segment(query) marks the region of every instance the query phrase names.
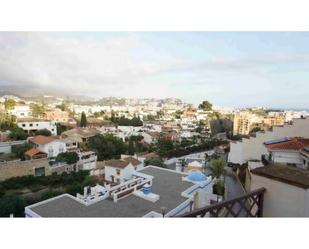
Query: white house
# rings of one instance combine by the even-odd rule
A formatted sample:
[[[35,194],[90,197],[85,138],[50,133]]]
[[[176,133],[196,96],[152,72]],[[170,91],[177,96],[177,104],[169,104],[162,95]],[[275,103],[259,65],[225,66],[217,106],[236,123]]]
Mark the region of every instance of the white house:
[[[17,121],[17,125],[29,134],[34,133],[39,130],[45,129],[49,130],[52,134],[53,135],[57,135],[57,131],[56,122],[47,120],[35,119],[18,119]]]
[[[83,170],[92,170],[96,169],[97,157],[96,153],[92,151],[83,151],[78,153],[79,157],[79,164],[81,164]]]
[[[32,112],[29,106],[25,105],[18,105],[14,107],[10,112],[10,114],[16,116],[18,118],[23,118],[27,117],[32,116]]]
[[[142,135],[144,139],[143,138],[144,142],[146,142],[148,144],[154,143],[158,141],[160,134],[159,132],[142,132],[141,135]]]
[[[137,169],[142,167],[142,162],[132,157],[128,157],[121,160],[109,160],[105,162],[105,179],[108,181],[115,183],[121,183],[132,178],[132,176]]]
[[[230,152],[228,156],[228,161],[235,164],[243,164],[250,160],[261,160],[262,155],[267,154],[267,150],[263,143],[268,141],[285,137],[298,137],[309,138],[309,117],[305,117],[307,118],[293,119],[293,123],[285,124],[282,126],[274,126],[271,130],[263,132],[257,132],[255,136],[252,136],[247,138],[243,138],[242,141],[231,141],[230,146]]]
[[[292,165],[302,168],[309,169],[309,139],[299,138],[281,138],[283,139],[278,139],[266,142],[265,141],[265,146],[268,150],[268,154],[265,158],[273,163]]]
[[[35,149],[36,149],[39,151],[46,153],[48,158],[55,157],[60,153],[66,152],[67,150],[66,146],[66,142],[62,140],[57,137],[50,136],[46,136],[38,135],[40,136],[36,136],[29,139],[29,143],[33,144]]]

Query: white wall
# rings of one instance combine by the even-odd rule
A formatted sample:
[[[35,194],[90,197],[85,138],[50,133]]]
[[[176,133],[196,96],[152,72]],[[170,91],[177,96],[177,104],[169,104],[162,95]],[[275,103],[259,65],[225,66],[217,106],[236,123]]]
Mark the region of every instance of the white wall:
[[[16,124],[25,131],[27,132],[37,130],[45,129],[49,130],[52,134],[53,135],[57,135],[57,130],[56,123],[52,121],[51,121],[27,122],[20,121]]]
[[[114,176],[114,180],[116,183],[117,179],[120,179],[120,182],[124,182],[125,179],[129,179],[131,178],[134,171],[135,171],[133,166],[131,165],[133,164],[129,164],[128,166],[122,169],[116,168],[117,167],[113,167],[106,165],[105,168],[105,179],[109,181],[112,181],[112,177],[110,176]],[[117,169],[120,170],[120,175],[117,174]]]
[[[288,137],[300,137],[309,138],[309,116],[305,119],[294,119],[293,124],[294,125],[286,124],[282,127],[273,127],[273,131],[259,132],[256,133],[256,137],[252,137],[249,139],[244,139],[240,142],[235,143],[231,142],[230,145],[229,162],[242,164],[246,162],[251,159],[256,159],[260,160],[262,155],[268,153],[263,143],[277,138]]]
[[[48,156],[49,157],[56,157],[59,153],[68,151],[66,149],[66,144],[60,140],[56,140],[46,144],[37,146],[39,147],[37,148],[41,151],[45,152]],[[49,152],[52,151],[52,153]]]
[[[263,215],[266,217],[309,217],[309,194],[308,190],[274,180],[264,177],[253,174],[251,174],[251,190],[254,190],[263,187],[267,188],[264,197],[264,204]]]
[[[276,151],[272,151],[272,157],[274,162],[277,163],[282,163],[286,164],[288,163],[300,165],[303,165],[303,160],[299,152],[298,151],[292,152]]]

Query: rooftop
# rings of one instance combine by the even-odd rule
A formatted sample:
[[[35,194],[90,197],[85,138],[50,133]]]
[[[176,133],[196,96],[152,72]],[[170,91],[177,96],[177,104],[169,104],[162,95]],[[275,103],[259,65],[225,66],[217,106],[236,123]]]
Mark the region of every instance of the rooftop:
[[[30,142],[37,144],[47,144],[55,140],[59,139],[58,137],[54,136],[49,136],[37,135],[39,136],[35,136],[29,139]]]
[[[297,138],[286,138],[275,140],[268,142],[265,143],[266,148],[270,150],[293,150],[297,151],[300,150],[304,150],[305,148],[309,148],[309,139],[301,138],[295,137]]]
[[[309,188],[309,171],[307,170],[302,169],[290,166],[275,164],[275,165],[256,168],[251,171],[251,173],[268,178],[275,180],[292,185],[302,188],[307,189]]]
[[[167,213],[188,199],[181,196],[181,193],[193,185],[193,183],[182,181],[183,174],[176,172],[152,166],[149,166],[139,171],[142,173],[153,176],[153,184],[151,188],[153,193],[160,195],[160,199],[155,202],[148,201],[134,195],[130,195],[117,201],[116,203],[109,199],[106,199],[92,205],[86,206],[78,202],[68,195],[64,195],[46,202],[30,207],[30,209],[42,217],[141,217],[152,211],[161,213],[161,207],[166,207]]]

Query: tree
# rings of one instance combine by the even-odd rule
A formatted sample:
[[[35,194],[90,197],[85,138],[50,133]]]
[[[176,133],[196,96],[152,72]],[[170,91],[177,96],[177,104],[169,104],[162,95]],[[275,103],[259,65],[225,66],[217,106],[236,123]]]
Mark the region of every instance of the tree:
[[[43,117],[45,115],[46,107],[45,109],[45,104],[43,103],[39,104],[35,103],[31,103],[33,104],[30,104],[30,107],[32,111],[33,116],[36,117]]]
[[[10,130],[9,138],[14,141],[19,140],[23,140],[27,139],[28,135],[24,130],[18,127],[15,127]]]
[[[12,99],[5,99],[4,104],[6,110],[8,111],[14,109],[14,108],[16,105],[16,101]]]
[[[146,159],[144,162],[145,166],[151,165],[163,168],[167,168],[166,167],[163,161],[160,157],[152,157],[154,158]]]
[[[251,129],[250,133],[255,133],[263,130],[259,127],[253,127],[255,128]]]
[[[5,194],[4,196],[0,198],[0,217],[8,217],[11,215],[9,214],[14,214],[15,217],[24,217],[24,210],[25,204],[23,199],[14,194]]]
[[[63,102],[59,105],[56,105],[56,108],[60,109],[62,111],[69,111],[69,109],[65,102]]]
[[[208,101],[203,101],[198,107],[198,108],[203,110],[206,111],[211,111],[212,110],[212,106],[214,106]]]
[[[28,144],[29,143],[25,143],[21,145],[16,145],[12,146],[12,154],[13,152],[16,156],[16,157],[21,159],[22,160],[26,160],[25,156],[25,152],[32,148],[32,145]]]
[[[82,111],[81,117],[80,126],[82,127],[86,127],[87,125],[87,121],[86,114],[83,112]]]
[[[51,136],[52,134],[50,130],[49,132],[49,130],[45,128],[46,129],[37,130],[35,133],[36,136],[40,135],[45,136]]]
[[[163,157],[167,157],[170,156],[174,149],[174,145],[172,141],[164,138],[160,138],[157,144],[158,152],[159,155]]]
[[[128,147],[128,154],[130,155],[134,155],[135,150],[134,146],[134,142],[131,140],[129,140]]]
[[[216,159],[211,162],[211,168],[210,166],[211,172],[211,174],[214,178],[219,179],[225,174],[225,168],[224,170],[225,165],[225,162],[221,159]]]
[[[77,163],[77,162],[79,159],[79,157],[77,153],[75,152],[62,152],[64,153],[59,153],[56,158],[56,161],[60,162],[64,162],[68,164],[73,164]]]
[[[98,160],[103,160],[115,158],[120,158],[120,155],[126,152],[127,149],[125,144],[122,139],[116,137],[112,134],[97,134],[89,139],[88,146],[92,149],[96,151],[98,156]]]

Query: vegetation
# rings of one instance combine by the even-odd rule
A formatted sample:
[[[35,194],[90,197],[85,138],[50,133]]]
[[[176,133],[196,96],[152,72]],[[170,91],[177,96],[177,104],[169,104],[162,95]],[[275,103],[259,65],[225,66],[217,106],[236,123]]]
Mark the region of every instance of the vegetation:
[[[145,165],[145,166],[150,165],[156,166],[164,168],[166,168],[166,166],[163,161],[160,157],[152,157],[154,158],[147,159],[144,161]]]
[[[12,99],[5,99],[4,104],[5,110],[9,111],[10,110],[14,109],[14,108],[16,105],[16,101]]]
[[[86,114],[83,112],[82,111],[81,117],[80,126],[83,127],[87,127],[87,121]]]
[[[43,200],[65,193],[69,193],[75,195],[78,193],[82,193],[85,186],[91,186],[95,185],[96,181],[94,177],[89,175],[89,171],[81,171],[77,172],[73,172],[69,174],[65,173],[60,175],[40,176],[27,176],[11,178],[7,180],[0,182],[0,217],[8,217],[12,213],[17,217],[24,217],[24,207]],[[22,193],[26,190],[30,190],[32,193],[43,190],[46,189],[43,193],[36,197],[24,197]]]
[[[250,133],[255,133],[263,130],[259,127],[255,127],[251,129]]]
[[[12,117],[8,115],[4,114],[0,114],[0,131],[7,131],[17,127],[17,125],[15,123],[15,118]]]
[[[206,111],[211,111],[212,110],[212,106],[213,106],[210,102],[206,100],[207,101],[203,101],[198,107],[198,108],[203,110]]]
[[[0,198],[0,217],[9,217],[12,213],[14,216],[15,217],[24,217],[24,211],[25,203],[23,199],[18,196],[14,194],[6,194]]]
[[[21,159],[22,160],[26,160],[25,153],[27,151],[32,148],[32,145],[28,144],[29,143],[25,143],[21,145],[16,145],[12,146],[12,152],[16,157],[17,158]]]
[[[103,134],[98,134],[93,137],[90,138],[88,144],[89,148],[90,148],[97,152],[98,158],[98,160],[103,160],[115,158],[120,158],[120,155],[126,152],[126,146],[125,144],[120,138],[116,137],[112,134],[107,134],[101,135]]]
[[[75,152],[66,152],[62,153],[59,153],[56,158],[56,161],[59,162],[64,162],[68,164],[74,164],[78,162],[79,158],[78,154]]]
[[[36,136],[40,135],[47,136],[51,136],[52,134],[50,130],[49,132],[49,130],[45,128],[46,129],[37,130],[35,133]]]
[[[10,129],[10,133],[9,138],[12,140],[23,140],[27,139],[28,135],[24,130],[16,126]]]
[[[115,118],[114,116],[113,121],[111,118],[111,121],[119,125],[120,126],[133,126],[137,127],[138,126],[142,126],[143,124],[143,123],[139,117],[134,117],[131,119],[126,118],[123,116],[119,117],[121,118]]]
[[[43,102],[39,104],[38,103],[34,103],[30,104],[30,107],[32,111],[33,116],[36,117],[44,117],[46,110],[45,104]]]

